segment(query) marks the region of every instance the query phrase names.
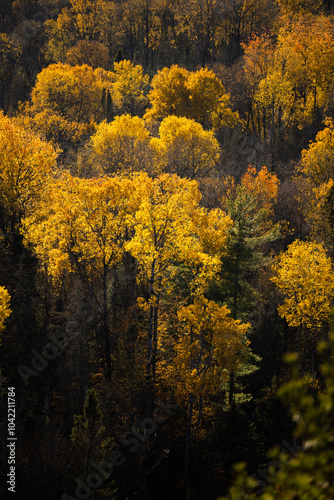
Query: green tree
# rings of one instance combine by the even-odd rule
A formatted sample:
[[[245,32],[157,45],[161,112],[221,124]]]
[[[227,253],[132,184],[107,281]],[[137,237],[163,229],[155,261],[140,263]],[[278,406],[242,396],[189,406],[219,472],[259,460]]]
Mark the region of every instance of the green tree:
[[[278,180],[276,176],[268,173],[265,166],[258,173],[255,168],[250,167],[242,179],[240,184],[228,194],[225,202],[228,214],[233,221],[233,225],[229,230],[225,253],[222,257],[221,279],[213,283],[209,292],[209,296],[226,304],[230,310],[233,319],[247,320],[249,313],[253,310],[257,294],[252,281],[252,277],[268,261],[263,252],[265,245],[277,239],[279,235],[279,227],[273,224],[271,218],[273,213],[272,205],[277,195]],[[231,406],[234,402],[234,373],[230,377],[229,400]]]

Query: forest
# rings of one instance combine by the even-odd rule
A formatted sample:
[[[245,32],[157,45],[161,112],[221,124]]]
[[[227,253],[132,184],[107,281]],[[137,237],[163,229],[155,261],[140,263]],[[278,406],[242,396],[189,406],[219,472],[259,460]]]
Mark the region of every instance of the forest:
[[[276,500],[334,500],[334,271],[334,6],[332,0],[0,0],[0,293],[1,497],[22,500]]]

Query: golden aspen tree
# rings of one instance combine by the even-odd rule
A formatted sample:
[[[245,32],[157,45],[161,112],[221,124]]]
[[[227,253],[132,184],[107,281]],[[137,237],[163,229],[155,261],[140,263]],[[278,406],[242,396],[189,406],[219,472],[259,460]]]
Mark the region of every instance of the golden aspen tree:
[[[249,343],[245,338],[249,323],[241,324],[239,320],[235,320],[230,316],[231,312],[226,306],[220,306],[216,302],[208,300],[202,295],[195,295],[193,304],[181,308],[178,312],[178,318],[180,330],[180,335],[175,344],[175,356],[172,363],[167,369],[166,376],[171,376],[175,381],[177,388],[177,395],[183,403],[187,400],[189,396],[198,397],[213,395],[220,390],[221,386],[230,373],[236,370],[243,357],[245,349]]]
[[[113,102],[119,113],[129,113],[133,115],[141,115],[147,105],[147,96],[149,88],[149,76],[144,74],[142,66],[138,65],[134,65],[131,61],[125,60],[114,63],[114,69],[115,81],[112,88],[113,92]]]
[[[138,261],[140,277],[148,286],[149,302],[148,352],[146,368],[147,376],[155,378],[158,335],[158,318],[159,306],[162,290],[167,291],[169,283],[178,271],[178,263],[184,263],[189,269],[189,286],[191,293],[198,293],[206,287],[209,280],[219,271],[220,264],[219,253],[226,237],[226,230],[230,223],[230,219],[218,211],[210,215],[198,206],[200,198],[197,182],[181,178],[175,175],[161,174],[158,178],[150,180],[146,185],[146,191],[138,210],[134,216],[135,235],[125,246],[126,250],[132,254]]]
[[[302,158],[301,163],[302,172],[317,186],[328,182],[330,178],[334,179],[334,170],[333,166],[334,156],[334,125],[332,119],[327,118],[325,122],[325,128],[317,134],[314,142],[310,142],[308,149],[304,149],[301,154]]]
[[[180,333],[174,345],[175,354],[171,364],[166,369],[165,378],[173,381],[173,389],[177,399],[183,407],[186,406],[187,410],[186,442],[184,460],[184,483],[187,484],[191,443],[198,432],[207,400],[219,392],[231,373],[236,371],[246,356],[249,342],[245,337],[250,324],[241,324],[239,320],[232,319],[228,308],[208,300],[202,295],[196,295],[191,305],[183,307],[178,311],[178,317]]]
[[[188,117],[193,119],[200,123],[207,128],[211,126],[218,129],[220,125],[233,128],[239,120],[239,114],[231,110],[229,101],[230,97],[226,92],[221,81],[212,70],[206,68],[202,68],[195,72],[190,72],[188,78],[187,87],[190,94],[190,108]]]
[[[189,72],[187,70],[176,65],[173,65],[169,68],[166,67],[156,73],[151,82],[152,89],[148,96],[149,100],[152,104],[152,108],[147,110],[144,118],[163,118],[170,115],[183,116],[188,116],[190,104],[190,92],[187,85]]]
[[[233,127],[239,120],[239,115],[231,110],[229,106],[229,97],[219,79],[211,70],[203,69],[194,72],[190,72],[173,64],[170,68],[164,68],[153,77],[151,84],[153,88],[148,96],[153,108],[147,110],[144,118],[164,118],[171,115],[193,119],[205,126],[210,126],[216,128],[223,126]]]
[[[277,42],[277,46],[273,60],[264,79],[260,81],[255,98],[257,102],[267,110],[271,133],[283,124],[297,125],[300,129],[304,127],[314,118],[316,112],[323,109],[329,96],[333,71],[333,61],[334,39],[330,20],[324,16],[317,16],[316,18],[302,17],[295,17],[288,21],[280,30]]]
[[[110,330],[108,316],[108,281],[111,270],[121,261],[124,251],[124,245],[130,234],[129,218],[136,210],[140,201],[141,195],[148,178],[143,174],[131,179],[115,177],[111,178],[85,179],[74,178],[67,173],[50,187],[50,199],[45,199],[36,213],[24,221],[24,234],[27,241],[34,245],[36,254],[46,265],[51,276],[56,280],[64,271],[77,273],[94,300],[102,320],[105,342],[106,376],[110,379],[111,371],[110,344]],[[111,342],[114,348],[115,340],[113,336]],[[100,294],[95,288],[98,283]]]
[[[191,223],[190,214],[198,203],[200,196],[196,182],[180,178],[174,175],[163,174],[154,180],[149,180],[146,185],[146,191],[139,207],[133,218],[133,222],[135,229],[135,235],[125,246],[126,250],[132,254],[138,261],[141,276],[148,282],[149,292],[149,314],[148,347],[146,368],[147,376],[155,378],[158,325],[158,310],[161,291],[166,278],[170,279],[171,275],[173,262],[178,259],[184,247],[191,251],[191,238],[189,228]]]
[[[218,142],[211,131],[205,131],[201,125],[193,120],[183,117],[173,116],[166,117],[162,122],[159,129],[159,138],[152,138],[151,143],[156,152],[161,164],[161,170],[176,174],[182,177],[197,178],[204,177],[213,172],[220,157],[220,151]]]
[[[285,318],[288,324],[295,327],[302,325],[309,329],[315,328],[319,328],[325,323],[329,321],[330,308],[334,295],[334,282],[331,259],[327,257],[324,249],[322,245],[313,241],[307,242],[297,240],[288,247],[287,251],[280,255],[273,266],[273,270],[275,274],[272,280],[284,296],[284,302],[278,308],[278,312],[280,316]]]
[[[53,64],[42,70],[37,76],[36,83],[32,93],[32,106],[38,111],[45,109],[63,116],[72,121],[79,122],[90,122],[90,120],[98,117],[101,91],[93,70],[90,66],[85,65],[79,66],[71,66],[67,64]]]
[[[117,117],[110,123],[103,122],[97,127],[96,132],[91,138],[91,143],[93,154],[93,161],[103,174],[128,173],[141,170],[153,173],[155,169],[155,156],[150,144],[150,136],[149,132],[145,126],[145,122],[141,118],[128,115],[122,115]]]
[[[24,109],[30,125],[48,139],[58,143],[64,148],[78,144],[83,137],[88,134],[92,126],[92,122],[102,117],[101,98],[102,86],[96,79],[92,68],[88,66],[77,66],[73,67],[67,64],[57,63],[43,69],[37,76],[36,82],[31,94],[31,104]]]
[[[1,165],[0,178],[0,228],[4,235],[18,235],[18,227],[23,216],[31,214],[44,194],[44,190],[53,171],[57,154],[53,147],[48,143],[42,140],[32,132],[23,128],[12,119],[0,114],[0,161]]]

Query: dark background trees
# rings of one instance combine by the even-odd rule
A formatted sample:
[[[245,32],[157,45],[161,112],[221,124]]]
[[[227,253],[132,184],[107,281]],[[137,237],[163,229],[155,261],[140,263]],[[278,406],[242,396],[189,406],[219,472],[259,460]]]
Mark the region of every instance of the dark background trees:
[[[299,329],[279,316],[277,310],[287,297],[274,284],[274,258],[296,240],[313,240],[333,257],[332,205],[333,65],[333,2],[304,2],[264,0],[114,0],[3,0],[0,6],[0,267],[0,285],[9,292],[11,313],[1,334],[1,412],[6,423],[6,387],[17,387],[17,498],[58,500],[65,492],[75,496],[77,474],[85,482],[95,459],[106,461],[114,448],[123,456],[99,490],[91,486],[91,498],[213,500],[226,493],[233,478],[233,462],[246,459],[251,474],[266,466],[269,447],[292,441],[293,428],[286,405],[276,399],[276,388],[289,377],[282,361],[283,354],[296,348]],[[220,364],[207,326],[195,335],[193,328],[180,328],[179,311],[207,301],[230,310],[230,318],[250,323],[246,339],[249,351],[236,371],[214,386],[189,397],[189,388],[200,372],[181,347],[191,345],[204,372]],[[311,391],[321,392],[323,378],[309,368],[309,352],[312,345],[312,367],[319,365],[314,348],[316,340],[328,336],[327,315],[321,326],[302,330],[301,369],[312,374]],[[168,185],[186,185],[181,204],[166,196]],[[117,258],[109,261],[111,221],[121,220],[112,236]],[[115,198],[103,187],[117,183]],[[130,176],[135,187],[121,194]],[[132,200],[121,218],[121,202]],[[179,408],[167,406],[177,399],[184,402]],[[181,476],[186,455],[187,481]],[[1,481],[0,494],[7,495],[6,483]],[[1,444],[6,442],[6,424],[1,433]],[[7,468],[4,445],[0,456]],[[145,367],[154,365],[154,377]],[[152,188],[152,200],[144,190]],[[161,190],[152,187],[161,181]]]

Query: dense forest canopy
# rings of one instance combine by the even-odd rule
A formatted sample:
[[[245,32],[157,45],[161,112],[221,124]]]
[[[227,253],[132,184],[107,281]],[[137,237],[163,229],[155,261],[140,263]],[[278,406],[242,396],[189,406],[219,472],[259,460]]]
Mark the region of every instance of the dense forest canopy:
[[[1,0],[0,11],[0,369],[2,422],[1,460],[10,480],[0,482],[1,497],[13,491],[20,500],[94,499],[127,500],[216,500],[224,495],[231,499],[333,499],[333,336],[330,332],[330,316],[334,301],[333,263],[334,253],[334,7],[329,0]],[[293,377],[282,358],[295,351]],[[8,433],[15,427],[17,443],[7,450]],[[15,424],[6,407],[15,395]]]

